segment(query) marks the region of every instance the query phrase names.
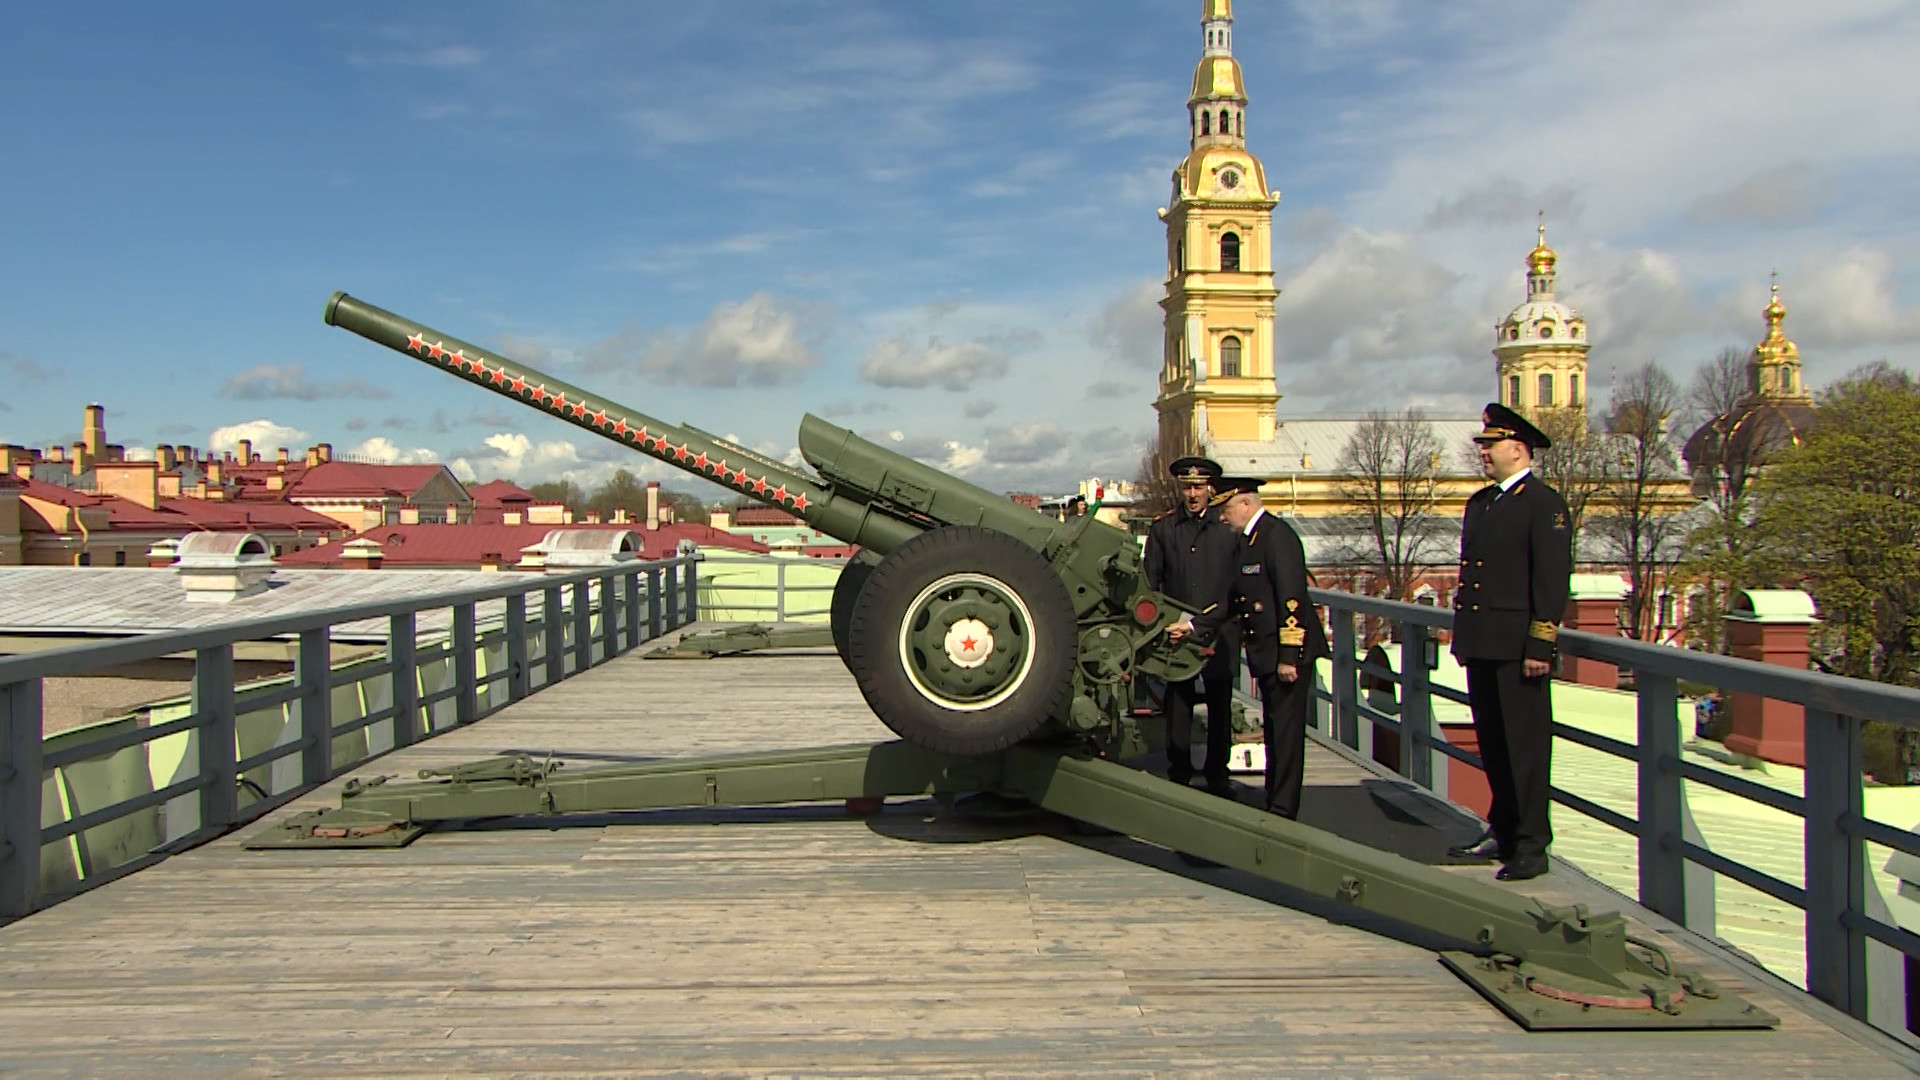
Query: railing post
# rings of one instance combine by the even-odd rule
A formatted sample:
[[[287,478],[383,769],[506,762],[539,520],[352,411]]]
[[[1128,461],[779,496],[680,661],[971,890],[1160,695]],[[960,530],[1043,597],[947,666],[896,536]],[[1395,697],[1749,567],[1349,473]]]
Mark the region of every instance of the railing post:
[[[1861,728],[1856,719],[1809,706],[1805,714],[1805,806],[1806,970],[1808,991],[1859,1019],[1868,1020],[1867,937],[1854,927],[1865,914],[1866,861],[1863,841],[1850,826],[1863,818]]]
[[[664,605],[666,609],[666,629],[671,630],[678,629],[681,624],[679,620],[680,607],[678,603],[680,570],[678,565],[666,566],[664,575],[665,589]]]
[[[689,624],[698,619],[698,568],[699,556],[695,553],[690,553],[685,564],[686,586],[686,607],[685,622]]]
[[[774,616],[776,621],[784,621],[786,617],[785,609],[786,587],[786,564],[783,560],[776,563],[776,599]]]
[[[505,625],[508,672],[507,682],[509,702],[516,702],[527,697],[529,680],[526,608],[526,597],[523,592],[506,597]]]
[[[1400,694],[1400,759],[1403,764],[1403,774],[1421,788],[1433,788],[1432,713],[1428,670],[1424,659],[1428,630],[1423,624],[1403,620],[1400,624],[1401,649]]]
[[[626,610],[625,621],[625,638],[623,652],[636,648],[642,640],[640,600],[640,575],[638,570],[627,570],[622,574],[623,598]]]
[[[33,913],[40,877],[42,784],[42,685],[39,678],[0,686],[0,918],[19,918]]]
[[[1682,832],[1682,782],[1675,767],[1680,755],[1680,737],[1676,709],[1678,693],[1676,676],[1635,669],[1633,675],[1637,693],[1638,874],[1640,904],[1684,926],[1686,919],[1686,861],[1677,844]]]
[[[570,597],[573,605],[575,668],[576,673],[586,672],[592,665],[592,634],[591,627],[592,613],[589,581],[583,579],[574,581],[570,590]]]
[[[192,712],[198,717],[198,775],[204,783],[199,792],[200,829],[218,834],[238,821],[238,785],[235,703],[235,674],[232,645],[228,644],[196,650],[190,697]]]
[[[1332,682],[1330,689],[1333,701],[1332,720],[1335,740],[1351,748],[1359,747],[1358,680],[1354,611],[1330,606],[1329,613],[1332,622],[1333,636],[1331,664]]]
[[[301,756],[303,786],[315,786],[330,779],[332,772],[332,742],[330,648],[330,628],[324,626],[300,632],[295,667],[296,682],[300,689],[299,700],[301,733],[306,745]]]
[[[561,591],[559,586],[551,585],[543,588],[543,657],[546,669],[545,687],[552,687],[565,677],[565,626],[561,603]]]
[[[469,724],[478,719],[478,709],[475,607],[473,603],[455,604],[452,609],[452,665],[457,692],[454,697],[457,726]]]
[[[625,606],[618,602],[616,586],[617,574],[610,573],[598,579],[600,586],[601,629],[600,638],[601,651],[600,658],[602,662],[612,659],[618,651],[620,617]]]
[[[416,614],[411,611],[389,616],[389,642],[387,655],[390,666],[390,695],[394,711],[392,731],[395,747],[412,745],[422,734],[418,711],[418,676],[416,654]]]
[[[663,572],[658,566],[647,569],[648,583],[649,638],[658,638],[665,632],[664,617],[662,607]]]

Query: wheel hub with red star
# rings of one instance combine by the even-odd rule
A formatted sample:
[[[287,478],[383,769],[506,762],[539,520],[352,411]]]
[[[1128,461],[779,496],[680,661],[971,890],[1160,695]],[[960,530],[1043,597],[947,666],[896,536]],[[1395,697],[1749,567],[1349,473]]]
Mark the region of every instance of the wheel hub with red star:
[[[988,709],[1017,691],[1033,667],[1032,618],[1026,604],[1012,587],[990,576],[978,573],[949,574],[928,584],[909,604],[899,634],[900,661],[918,693],[945,708],[966,711]]]

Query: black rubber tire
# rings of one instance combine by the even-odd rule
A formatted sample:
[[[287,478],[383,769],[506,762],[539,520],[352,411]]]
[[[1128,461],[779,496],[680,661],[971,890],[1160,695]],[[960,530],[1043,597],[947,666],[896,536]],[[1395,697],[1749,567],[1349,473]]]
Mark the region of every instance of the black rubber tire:
[[[850,663],[849,633],[855,605],[866,582],[879,562],[879,558],[863,550],[844,567],[833,589],[830,607],[830,625],[833,642],[843,663]]]
[[[961,755],[978,755],[1004,749],[1037,732],[1062,704],[1071,689],[1078,648],[1077,622],[1065,584],[1038,551],[1007,534],[977,527],[946,526],[923,533],[890,552],[872,572],[856,602],[849,629],[849,663],[865,699],[882,722],[907,741],[932,750]],[[953,574],[979,574],[994,579],[1026,605],[1032,623],[1028,629],[1032,664],[1005,699],[978,709],[947,708],[921,691],[906,670],[899,638],[908,607],[927,586]]]

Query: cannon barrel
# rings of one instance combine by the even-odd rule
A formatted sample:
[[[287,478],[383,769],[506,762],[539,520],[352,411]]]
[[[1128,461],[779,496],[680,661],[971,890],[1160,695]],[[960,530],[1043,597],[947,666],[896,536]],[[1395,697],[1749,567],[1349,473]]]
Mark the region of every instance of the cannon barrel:
[[[325,321],[465,380],[758,501],[789,510],[825,534],[884,554],[926,528],[873,507],[831,492],[815,480],[760,455],[696,429],[668,423],[457,338],[337,291],[325,304]],[[821,420],[816,438],[826,444],[838,437],[858,438]]]
[[[820,474],[816,479],[696,428],[665,422],[473,344],[337,291],[326,303],[324,321],[757,501],[789,510],[818,531],[882,556],[922,532],[945,524],[984,528],[1009,534],[1052,559],[1068,582],[1076,610],[1083,615],[1107,603],[1130,604],[1137,589],[1138,548],[1124,531],[1094,521],[1060,522],[877,444],[810,414],[803,416],[797,440],[801,454]],[[1075,558],[1055,559],[1068,546]]]

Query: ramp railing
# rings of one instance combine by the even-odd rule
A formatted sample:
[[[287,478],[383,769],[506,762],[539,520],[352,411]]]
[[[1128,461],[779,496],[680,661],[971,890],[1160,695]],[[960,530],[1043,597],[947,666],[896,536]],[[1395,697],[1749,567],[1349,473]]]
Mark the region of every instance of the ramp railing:
[[[1554,724],[1554,737],[1631,762],[1637,775],[1637,813],[1620,813],[1576,792],[1553,788],[1553,801],[1632,836],[1637,846],[1638,902],[1679,924],[1712,936],[1715,928],[1690,922],[1689,885],[1705,868],[1800,910],[1803,916],[1807,990],[1862,1020],[1903,1027],[1906,1020],[1869,1007],[1869,944],[1877,943],[1920,961],[1920,936],[1877,916],[1869,902],[1868,843],[1920,857],[1920,835],[1865,816],[1861,724],[1869,719],[1905,728],[1920,727],[1920,690],[1562,629],[1559,652],[1612,664],[1632,676],[1638,737],[1631,743],[1561,723]],[[1432,682],[1426,659],[1445,647],[1437,636],[1452,624],[1451,610],[1316,589],[1311,598],[1327,608],[1331,650],[1329,686],[1320,691],[1333,740],[1359,750],[1368,724],[1398,736],[1398,771],[1415,783],[1433,790],[1448,758],[1481,768],[1480,758],[1435,732],[1433,698],[1466,704],[1465,692]],[[1682,681],[1803,705],[1806,725],[1804,786],[1798,795],[1684,760],[1677,705]],[[1684,784],[1700,784],[1800,819],[1800,837],[1781,836],[1781,844],[1800,843],[1804,869],[1797,884],[1715,851],[1688,826]],[[1365,660],[1355,620],[1365,615],[1395,628],[1403,661],[1399,672]],[[1371,703],[1361,679],[1390,681],[1399,705],[1391,713]]]
[[[358,763],[484,716],[695,620],[699,606],[698,554],[562,573],[502,575],[498,585],[232,623],[0,658],[0,920],[15,918],[120,877],[268,813]],[[121,717],[43,739],[44,680],[84,676],[120,665],[171,657],[192,659],[191,693],[141,706]],[[292,673],[236,684],[235,646],[269,640],[283,643],[293,659]],[[334,627],[385,619],[384,653],[336,656]]]

